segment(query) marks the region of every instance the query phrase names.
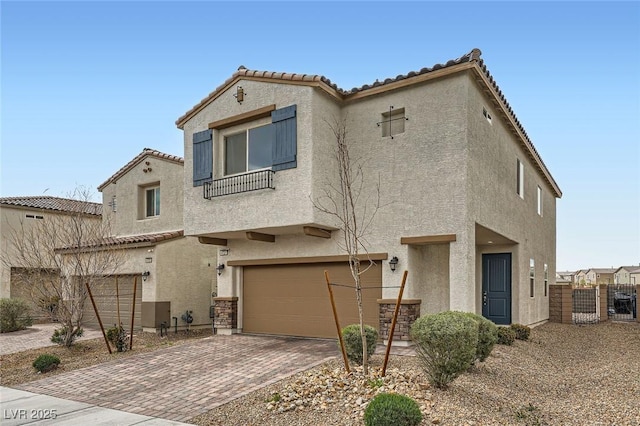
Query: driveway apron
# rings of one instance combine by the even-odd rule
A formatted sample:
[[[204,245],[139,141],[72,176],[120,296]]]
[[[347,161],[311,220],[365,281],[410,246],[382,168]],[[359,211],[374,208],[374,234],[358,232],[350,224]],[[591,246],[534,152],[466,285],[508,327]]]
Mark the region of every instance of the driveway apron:
[[[218,335],[164,349],[69,372],[17,386],[18,389],[77,401],[128,412],[178,421],[184,421],[296,373],[310,368],[338,355],[336,342],[329,340],[239,335],[225,336]]]

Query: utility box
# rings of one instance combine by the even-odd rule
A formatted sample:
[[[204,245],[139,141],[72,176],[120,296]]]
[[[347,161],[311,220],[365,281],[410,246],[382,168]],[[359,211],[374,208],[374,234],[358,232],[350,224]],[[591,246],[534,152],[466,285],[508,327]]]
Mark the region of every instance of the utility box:
[[[162,322],[165,322],[169,327],[171,324],[171,315],[170,306],[171,302],[168,301],[164,302],[142,302],[142,308],[141,319],[143,328],[150,328],[159,329]]]

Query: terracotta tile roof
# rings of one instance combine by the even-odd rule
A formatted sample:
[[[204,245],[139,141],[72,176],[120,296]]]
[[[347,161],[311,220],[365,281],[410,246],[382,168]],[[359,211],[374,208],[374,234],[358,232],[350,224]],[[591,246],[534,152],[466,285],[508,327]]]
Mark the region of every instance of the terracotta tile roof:
[[[473,64],[477,66],[464,67],[460,70],[470,68],[476,71],[476,81],[484,87],[487,95],[493,98],[498,110],[503,111],[508,123],[512,124],[516,136],[520,138],[524,147],[528,152],[540,171],[546,179],[557,197],[562,197],[562,192],[549,171],[508,102],[482,60],[480,49],[474,48],[468,53],[456,59],[450,60],[443,64],[438,64],[391,78],[354,88],[348,91],[340,88],[330,80],[322,75],[303,74],[250,70],[242,66],[229,78],[201,101],[174,122],[181,130],[187,121],[219,96],[240,79],[269,80],[282,83],[301,84],[319,87],[340,100],[346,100],[364,95],[368,92],[372,93],[385,86],[391,89],[395,86],[402,85],[402,80],[407,80],[407,84],[421,81],[431,73],[448,68],[465,64]]]
[[[135,157],[104,182],[97,187],[100,192],[106,186],[111,183],[115,183],[119,178],[142,161],[148,156],[173,162],[175,163],[184,164],[184,159],[181,157],[165,153],[149,148],[144,148],[142,152]]]
[[[93,249],[99,249],[117,246],[127,246],[131,245],[140,246],[146,246],[173,239],[183,237],[185,232],[182,230],[177,230],[175,231],[170,231],[137,235],[127,236],[106,237],[98,240],[87,242],[79,246],[68,246],[57,248],[56,252],[72,251],[78,249],[82,250]]]
[[[28,196],[24,197],[6,197],[0,198],[0,205],[15,206],[54,211],[74,213],[80,213],[99,216],[102,214],[102,204],[86,201],[78,200],[49,196]]]

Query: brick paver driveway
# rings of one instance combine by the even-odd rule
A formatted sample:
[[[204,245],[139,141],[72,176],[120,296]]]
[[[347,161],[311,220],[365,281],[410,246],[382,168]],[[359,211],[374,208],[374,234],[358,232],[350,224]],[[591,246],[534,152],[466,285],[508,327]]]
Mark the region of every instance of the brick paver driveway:
[[[184,421],[248,393],[339,355],[339,351],[334,341],[324,340],[234,335],[230,336],[214,336],[185,344],[69,372],[21,385],[19,389],[78,401],[129,412],[179,421]]]

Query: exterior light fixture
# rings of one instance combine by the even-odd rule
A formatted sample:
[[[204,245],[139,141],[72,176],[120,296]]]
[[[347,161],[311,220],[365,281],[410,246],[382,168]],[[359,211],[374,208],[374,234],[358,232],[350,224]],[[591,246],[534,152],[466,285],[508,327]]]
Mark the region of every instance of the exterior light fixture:
[[[398,262],[399,262],[398,257],[394,256],[389,260],[389,265],[392,272],[395,272]]]
[[[220,263],[216,268],[218,276],[220,276],[221,275],[223,270],[224,270],[225,266],[223,263]]]
[[[150,276],[150,272],[148,271],[146,271],[142,273],[142,280],[145,281],[146,281],[149,276]]]

